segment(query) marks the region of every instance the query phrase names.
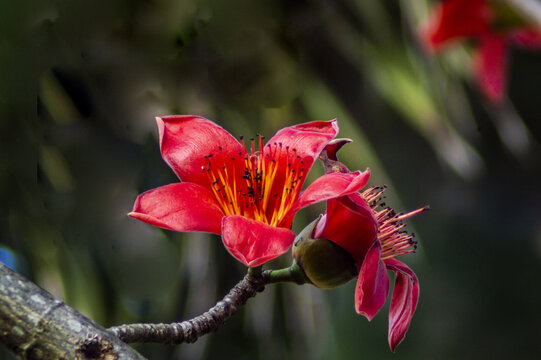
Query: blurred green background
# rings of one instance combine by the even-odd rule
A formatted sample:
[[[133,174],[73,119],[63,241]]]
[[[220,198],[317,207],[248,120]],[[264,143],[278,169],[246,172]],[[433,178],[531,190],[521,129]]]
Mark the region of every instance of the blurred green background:
[[[195,343],[173,347],[158,345],[135,346],[150,359],[508,359],[541,358],[541,220],[541,114],[539,86],[541,82],[541,53],[512,50],[509,96],[500,107],[486,103],[469,79],[470,43],[452,48],[436,58],[425,55],[416,36],[431,4],[425,1],[311,0],[229,0],[93,0],[0,0],[0,255],[18,271],[104,326],[130,322],[169,322],[193,317],[214,305],[244,274],[246,270],[225,251],[218,236],[162,231],[127,217],[137,193],[178,180],[160,157],[154,116],[172,114],[198,114],[212,119],[237,136],[272,135],[279,128],[301,122],[339,118],[340,136],[355,140],[342,150],[341,159],[352,169],[372,168],[372,185],[389,184],[387,204],[404,211],[430,204],[432,210],[409,221],[409,229],[416,232],[421,245],[416,254],[401,258],[415,270],[422,284],[419,306],[406,338],[393,355],[387,345],[387,305],[371,323],[355,313],[353,304],[354,282],[329,292],[290,284],[269,286],[216,332]],[[297,231],[324,209],[316,206],[298,214],[294,226]],[[267,267],[287,266],[291,260],[287,254]],[[311,178],[323,172],[315,163]],[[0,358],[12,359],[4,350]]]

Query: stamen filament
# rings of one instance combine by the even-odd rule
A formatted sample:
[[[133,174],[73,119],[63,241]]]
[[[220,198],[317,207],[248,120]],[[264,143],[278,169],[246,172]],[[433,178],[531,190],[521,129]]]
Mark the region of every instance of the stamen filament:
[[[293,206],[299,194],[303,181],[303,162],[296,153],[296,149],[291,149],[281,143],[263,144],[264,136],[258,135],[258,152],[255,148],[255,139],[251,139],[250,153],[239,151],[238,156],[227,158],[219,147],[221,157],[210,154],[204,157],[205,164],[202,166],[202,170],[207,171],[212,191],[218,203],[226,215],[236,214],[267,223],[273,226],[280,226]],[[240,142],[244,145],[244,140],[241,136]]]
[[[414,239],[414,235],[402,230],[406,225],[401,221],[429,209],[425,207],[406,213],[396,214],[394,210],[381,202],[384,197],[381,196],[386,187],[376,187],[365,190],[361,195],[363,198],[372,209],[377,220],[378,224],[378,239],[382,250],[381,259],[384,260],[407,254],[416,251],[417,243]]]

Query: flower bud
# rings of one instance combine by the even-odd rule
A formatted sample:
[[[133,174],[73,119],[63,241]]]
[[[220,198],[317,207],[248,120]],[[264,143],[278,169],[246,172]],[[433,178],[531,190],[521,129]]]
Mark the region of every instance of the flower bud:
[[[307,226],[296,238],[293,247],[293,256],[296,263],[304,273],[304,274],[316,287],[325,289],[337,287],[356,277],[358,272],[354,259],[349,252],[337,244],[329,240],[320,238],[312,238],[314,230],[321,216]]]

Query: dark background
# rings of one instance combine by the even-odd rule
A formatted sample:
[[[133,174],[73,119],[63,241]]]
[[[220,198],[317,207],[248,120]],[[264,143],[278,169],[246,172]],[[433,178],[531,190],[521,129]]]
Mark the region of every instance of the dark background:
[[[469,61],[473,42],[452,48],[436,58],[426,55],[415,37],[429,5],[424,1],[292,1],[232,0],[0,1],[0,256],[20,272],[104,326],[136,321],[168,322],[190,318],[205,311],[224,295],[246,272],[242,265],[229,256],[216,235],[165,232],[126,217],[138,193],[177,180],[159,155],[154,117],[169,114],[195,114],[211,118],[237,136],[261,133],[269,137],[282,127],[308,121],[338,118],[342,136],[355,140],[342,151],[342,160],[353,169],[372,168],[372,184],[389,184],[387,203],[402,211],[430,204],[432,210],[409,221],[409,229],[416,232],[421,245],[416,254],[401,258],[415,270],[421,282],[420,302],[407,337],[393,356],[387,345],[387,305],[371,323],[355,313],[353,303],[354,283],[329,291],[289,284],[271,286],[244,307],[218,331],[193,344],[171,347],[159,345],[137,346],[139,351],[151,359],[341,359],[364,358],[387,359],[532,359],[541,357],[541,289],[539,282],[541,259],[540,113],[541,53],[512,49],[508,98],[499,107],[486,103],[470,80]],[[293,227],[297,231],[324,209],[318,206],[300,212]],[[267,266],[271,269],[290,264],[289,254]],[[322,173],[321,165],[315,164],[312,177]],[[0,358],[12,359],[10,354],[0,352]]]

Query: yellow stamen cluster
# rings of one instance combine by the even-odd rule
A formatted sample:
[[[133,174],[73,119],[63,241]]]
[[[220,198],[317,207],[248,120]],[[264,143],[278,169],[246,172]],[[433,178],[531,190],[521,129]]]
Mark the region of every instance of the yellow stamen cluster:
[[[268,144],[263,147],[263,137],[259,136],[259,150],[255,152],[255,140],[251,139],[251,152],[242,151],[235,156],[226,156],[220,146],[218,153],[205,156],[202,170],[207,172],[211,184],[211,188],[219,204],[226,215],[240,215],[275,226],[280,226],[297,198],[304,180],[304,162],[297,154],[296,148],[291,149],[281,143]],[[244,145],[242,137],[240,142]]]

